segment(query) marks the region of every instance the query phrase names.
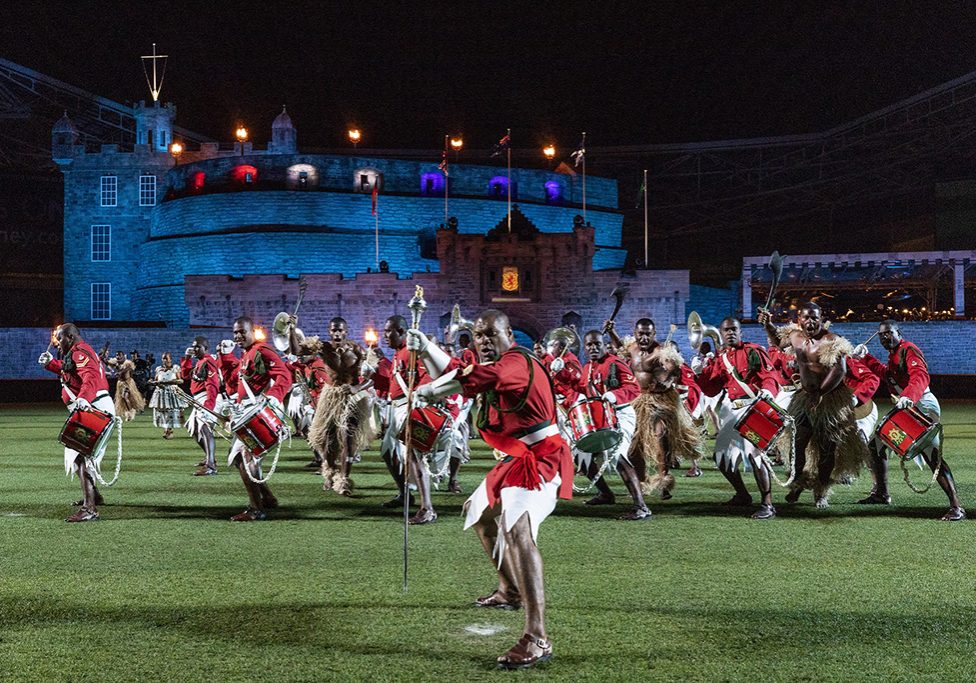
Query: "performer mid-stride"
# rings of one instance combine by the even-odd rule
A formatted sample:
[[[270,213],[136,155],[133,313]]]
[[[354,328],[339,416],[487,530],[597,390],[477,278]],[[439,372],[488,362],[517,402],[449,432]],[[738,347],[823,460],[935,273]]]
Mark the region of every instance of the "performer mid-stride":
[[[55,342],[59,350],[60,359],[56,359],[48,352],[42,353],[37,362],[47,370],[60,375],[62,383],[62,398],[69,411],[96,409],[115,416],[114,403],[108,392],[108,384],[104,368],[98,355],[88,343],[83,340],[77,327],[71,323],[64,323],[55,330]],[[78,473],[83,495],[82,499],[73,504],[79,507],[76,513],[67,518],[66,522],[85,522],[99,520],[97,505],[103,504],[103,499],[96,486],[94,477],[85,465],[83,456],[75,450],[66,447],[64,451],[64,463],[67,474]],[[93,455],[94,466],[98,468],[105,448]]]
[[[571,498],[573,463],[569,447],[558,432],[554,392],[543,364],[530,350],[516,345],[507,315],[497,310],[486,310],[476,318],[473,331],[481,362],[458,373],[443,373],[452,359],[416,329],[407,332],[409,348],[416,350],[431,376],[439,379],[416,389],[418,400],[433,402],[459,392],[468,397],[482,395],[483,407],[477,423],[483,439],[495,449],[500,460],[465,504],[465,528],[474,527],[488,555],[497,562],[499,587],[492,593],[475,601],[478,606],[508,609],[525,608],[525,631],[519,641],[496,661],[501,668],[526,668],[551,658],[554,649],[545,629],[543,564],[536,540],[540,523],[553,511],[557,498]]]

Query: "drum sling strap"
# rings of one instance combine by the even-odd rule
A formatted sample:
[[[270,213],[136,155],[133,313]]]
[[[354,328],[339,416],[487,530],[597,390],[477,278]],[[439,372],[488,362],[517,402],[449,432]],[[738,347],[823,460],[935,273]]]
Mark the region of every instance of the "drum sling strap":
[[[117,434],[117,459],[113,477],[110,481],[106,481],[103,477],[93,458],[84,457],[85,467],[93,477],[101,484],[106,487],[111,487],[116,483],[119,477],[120,473],[122,458],[122,427],[124,420],[119,416],[112,416],[113,427]],[[78,398],[62,378],[62,387],[73,403]]]

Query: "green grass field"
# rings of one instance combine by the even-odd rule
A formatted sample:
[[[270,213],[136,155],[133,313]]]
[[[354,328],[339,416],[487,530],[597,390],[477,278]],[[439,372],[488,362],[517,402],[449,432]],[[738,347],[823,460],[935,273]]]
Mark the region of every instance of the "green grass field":
[[[651,502],[654,519],[631,524],[613,519],[627,508],[586,508],[580,499],[561,504],[539,534],[546,570],[549,630],[556,647],[553,662],[535,671],[512,673],[494,671],[494,660],[521,635],[522,613],[476,609],[471,601],[494,588],[494,573],[472,532],[461,532],[461,496],[434,493],[440,519],[435,525],[410,530],[410,591],[401,589],[402,516],[378,507],[394,490],[374,450],[353,471],[358,494],[350,500],[321,490],[320,479],[301,467],[309,459],[304,442],[295,441],[270,484],[283,505],[268,523],[233,524],[225,520],[242,509],[246,498],[236,473],[202,479],[189,476],[201,453],[185,433],[165,442],[147,414],[125,426],[123,472],[96,524],[69,525],[62,522],[80,489],[63,475],[61,446],[55,440],[66,413],[55,406],[0,407],[0,680],[61,681],[426,681],[473,681],[524,678],[566,681],[969,681],[976,638],[973,520],[951,525],[935,520],[947,506],[941,491],[913,494],[893,469],[892,508],[864,508],[853,503],[870,488],[869,476],[835,491],[830,510],[816,511],[808,494],[793,508],[782,503],[782,490],[775,492],[780,518],[758,523],[719,505],[731,491],[711,465],[700,479],[679,478],[674,500]],[[944,407],[948,453],[964,498],[976,514],[976,411],[971,404]],[[492,462],[481,441],[474,460],[462,471],[465,490],[472,491]]]

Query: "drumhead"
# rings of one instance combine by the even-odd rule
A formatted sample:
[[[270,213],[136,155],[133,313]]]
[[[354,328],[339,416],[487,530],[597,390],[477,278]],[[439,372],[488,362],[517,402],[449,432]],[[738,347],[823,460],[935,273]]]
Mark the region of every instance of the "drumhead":
[[[580,438],[575,445],[577,449],[584,452],[594,454],[604,451],[611,451],[615,450],[622,440],[622,435],[619,430],[605,429],[601,429],[589,433]]]

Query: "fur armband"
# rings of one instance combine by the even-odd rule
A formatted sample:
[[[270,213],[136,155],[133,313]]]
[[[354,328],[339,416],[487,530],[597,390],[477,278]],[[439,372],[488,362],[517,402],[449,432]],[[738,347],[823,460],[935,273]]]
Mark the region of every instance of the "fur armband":
[[[853,346],[845,337],[838,336],[833,339],[824,342],[819,345],[818,352],[818,359],[821,364],[828,367],[835,365],[840,358],[851,355],[853,351]]]
[[[791,323],[784,326],[776,328],[776,334],[781,343],[787,340],[791,334],[802,332],[802,328],[796,323]]]

